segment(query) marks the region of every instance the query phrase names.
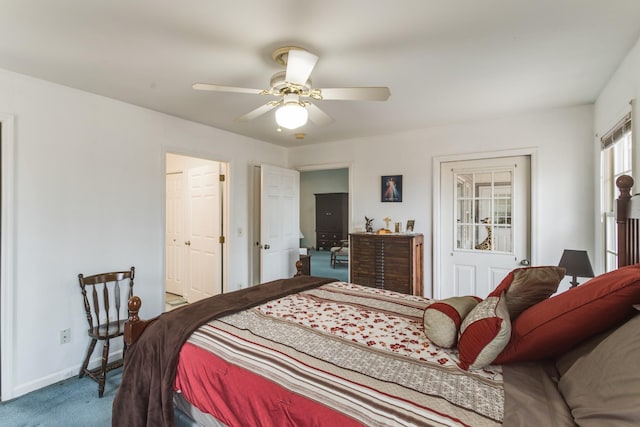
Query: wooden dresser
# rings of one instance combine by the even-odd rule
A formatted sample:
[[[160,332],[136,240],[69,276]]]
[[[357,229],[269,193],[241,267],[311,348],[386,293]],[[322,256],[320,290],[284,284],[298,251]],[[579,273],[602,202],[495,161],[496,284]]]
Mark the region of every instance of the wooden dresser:
[[[414,295],[423,295],[423,234],[400,234],[378,235],[370,233],[351,233],[350,238],[350,260],[351,264],[350,277],[350,282],[362,285]]]
[[[329,249],[332,247],[340,246],[342,240],[346,240],[348,231],[348,193],[322,193],[315,194],[316,210],[316,249]]]

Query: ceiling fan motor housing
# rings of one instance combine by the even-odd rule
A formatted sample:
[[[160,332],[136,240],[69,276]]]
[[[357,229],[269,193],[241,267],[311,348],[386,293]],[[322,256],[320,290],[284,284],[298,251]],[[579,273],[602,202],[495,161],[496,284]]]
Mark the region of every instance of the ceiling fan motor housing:
[[[312,84],[311,79],[308,79],[304,85],[302,86],[286,82],[285,77],[287,71],[282,71],[274,74],[271,78],[270,83],[270,87],[273,95],[284,95],[288,93],[294,93],[300,95],[304,95],[309,93]]]

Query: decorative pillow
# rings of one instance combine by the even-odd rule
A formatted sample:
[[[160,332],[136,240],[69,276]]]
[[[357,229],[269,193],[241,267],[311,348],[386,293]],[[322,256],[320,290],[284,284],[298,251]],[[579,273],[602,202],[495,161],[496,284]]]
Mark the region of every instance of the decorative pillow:
[[[595,426],[614,425],[636,426],[640,425],[640,410],[638,406],[638,399],[640,387],[640,371],[637,364],[640,359],[640,315],[636,315],[626,323],[615,329],[600,342],[593,350],[576,361],[566,373],[561,376],[558,387],[577,424],[584,427]]]
[[[539,267],[528,267],[515,269],[506,276],[491,294],[498,294],[501,292],[505,292],[506,301],[511,320],[513,320],[518,316],[526,309],[548,298],[557,291],[558,286],[560,282],[565,275],[566,269],[554,266],[541,266]]]
[[[482,299],[474,296],[463,296],[461,297],[453,297],[433,303],[426,308],[423,315],[424,330],[427,337],[433,344],[446,348],[450,348],[456,346],[458,334],[462,321],[467,315]]]
[[[546,266],[542,267],[533,267],[517,269],[513,271],[513,279],[505,293],[507,307],[512,321],[528,308],[538,303],[547,299],[556,292],[560,282],[564,278],[566,270],[564,268],[552,266]]]
[[[497,296],[492,294],[479,303],[467,316],[462,322],[458,344],[460,367],[466,370],[470,368],[482,368],[492,363],[509,342],[511,331],[511,324],[504,293]]]
[[[494,363],[507,363],[521,361],[532,361],[554,357],[565,352],[582,341],[628,319],[635,311],[632,305],[640,303],[640,263],[603,274],[583,284],[530,307],[514,320],[512,327],[512,336],[509,344],[496,359]]]

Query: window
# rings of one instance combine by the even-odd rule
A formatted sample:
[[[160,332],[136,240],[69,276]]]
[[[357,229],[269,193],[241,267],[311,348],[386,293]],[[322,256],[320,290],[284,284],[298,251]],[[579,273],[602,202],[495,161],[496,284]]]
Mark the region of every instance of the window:
[[[455,172],[456,192],[455,212],[457,225],[455,230],[456,238],[455,250],[484,251],[491,253],[513,253],[513,233],[511,221],[513,198],[513,169],[497,169],[495,170],[467,171]]]
[[[629,113],[615,126],[601,138],[601,205],[602,221],[604,228],[605,271],[611,271],[617,268],[617,251],[615,205],[615,200],[617,196],[616,179],[623,174],[632,175],[632,147],[631,114]]]

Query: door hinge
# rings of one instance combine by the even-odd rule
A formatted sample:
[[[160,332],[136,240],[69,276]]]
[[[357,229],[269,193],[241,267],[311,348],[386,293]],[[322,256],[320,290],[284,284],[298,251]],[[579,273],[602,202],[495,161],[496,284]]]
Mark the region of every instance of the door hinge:
[[[224,236],[220,236],[219,238],[219,242],[220,244],[224,244],[225,242],[225,238]]]
[[[224,174],[220,174],[219,176],[219,180],[220,182],[224,182],[225,180],[225,176]]]

